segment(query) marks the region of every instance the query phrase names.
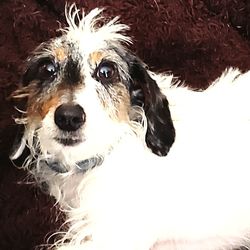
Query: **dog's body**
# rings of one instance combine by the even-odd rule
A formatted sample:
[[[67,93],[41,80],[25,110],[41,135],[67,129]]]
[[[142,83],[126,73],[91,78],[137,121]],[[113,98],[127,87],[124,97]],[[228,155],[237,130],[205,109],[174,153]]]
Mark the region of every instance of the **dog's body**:
[[[31,154],[30,161],[35,161],[29,169],[38,181],[45,181],[48,185],[50,194],[53,195],[67,214],[69,228],[62,241],[57,243],[56,248],[62,249],[125,250],[146,250],[153,248],[188,250],[210,250],[229,249],[250,245],[250,201],[248,197],[249,192],[250,146],[250,72],[243,74],[236,70],[230,69],[208,89],[203,92],[194,92],[182,87],[172,86],[174,79],[169,75],[158,75],[148,72],[138,59],[133,56],[121,45],[130,40],[119,33],[126,27],[112,21],[107,25],[100,28],[95,28],[96,17],[99,13],[96,9],[75,24],[79,11],[71,9],[68,15],[69,28],[62,38],[53,40],[50,46],[41,47],[30,60],[23,82],[29,85],[18,93],[19,97],[28,96],[27,119],[20,120],[26,124],[26,131],[20,145],[12,155],[13,159],[19,158],[26,143],[30,148]],[[81,44],[92,39],[94,44]]]

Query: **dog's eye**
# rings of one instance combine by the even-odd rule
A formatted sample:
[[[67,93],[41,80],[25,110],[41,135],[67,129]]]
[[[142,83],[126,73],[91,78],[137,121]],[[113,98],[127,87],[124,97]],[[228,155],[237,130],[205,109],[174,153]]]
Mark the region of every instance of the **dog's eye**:
[[[41,58],[37,60],[30,63],[30,65],[27,69],[23,76],[22,82],[24,86],[25,86],[34,80],[36,80],[39,82],[47,82],[45,83],[51,82],[54,80],[57,74],[59,66],[60,65],[56,64],[52,58]]]
[[[41,62],[38,66],[37,75],[37,79],[44,81],[49,80],[53,80],[55,77],[57,72],[57,68],[54,62],[48,60],[48,61]]]
[[[98,81],[100,81],[105,84],[105,83],[109,83],[117,77],[117,69],[114,63],[113,62],[103,61],[98,67],[96,71],[96,77]]]

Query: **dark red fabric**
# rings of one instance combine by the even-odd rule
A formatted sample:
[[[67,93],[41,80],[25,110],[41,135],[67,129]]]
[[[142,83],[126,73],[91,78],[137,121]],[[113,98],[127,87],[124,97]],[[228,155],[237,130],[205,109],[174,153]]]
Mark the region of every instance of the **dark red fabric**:
[[[132,48],[154,71],[171,71],[191,86],[195,88],[205,88],[229,66],[238,67],[244,71],[250,69],[250,2],[243,0],[132,0],[125,1],[121,0],[99,0],[95,1],[87,0],[76,0],[77,6],[83,8],[87,11],[95,7],[105,7],[107,16],[120,16],[123,23],[130,25],[131,29],[128,33],[133,37],[134,43]],[[16,88],[21,76],[23,62],[28,55],[39,43],[59,34],[56,29],[65,25],[64,12],[64,1],[60,0],[0,0],[0,7],[0,250],[29,250],[40,244],[46,243],[49,234],[53,232],[60,226],[62,219],[57,208],[53,206],[53,200],[31,184],[25,184],[26,173],[14,167],[8,160],[8,153],[16,128],[11,117],[14,113],[13,105],[8,97],[12,90]]]

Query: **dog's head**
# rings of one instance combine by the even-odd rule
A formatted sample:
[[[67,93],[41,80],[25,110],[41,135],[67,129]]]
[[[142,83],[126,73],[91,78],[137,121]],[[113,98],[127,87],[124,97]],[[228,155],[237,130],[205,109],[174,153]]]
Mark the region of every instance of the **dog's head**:
[[[26,143],[34,155],[41,155],[57,161],[63,161],[69,163],[77,162],[97,156],[102,156],[109,152],[122,137],[137,123],[141,122],[137,115],[133,115],[137,109],[141,111],[141,117],[146,117],[147,124],[145,140],[149,148],[158,155],[166,155],[174,141],[175,133],[166,97],[162,94],[156,82],[152,77],[142,62],[126,49],[125,44],[131,41],[121,33],[128,28],[124,25],[120,24],[114,19],[101,26],[97,25],[104,20],[100,18],[100,10],[96,9],[92,11],[87,15],[80,18],[78,11],[73,5],[66,14],[69,27],[63,31],[62,36],[40,45],[28,60],[26,71],[23,77],[23,88],[17,91],[17,97],[28,97],[26,116],[23,120],[26,128],[21,142],[12,155],[13,159],[19,158]]]

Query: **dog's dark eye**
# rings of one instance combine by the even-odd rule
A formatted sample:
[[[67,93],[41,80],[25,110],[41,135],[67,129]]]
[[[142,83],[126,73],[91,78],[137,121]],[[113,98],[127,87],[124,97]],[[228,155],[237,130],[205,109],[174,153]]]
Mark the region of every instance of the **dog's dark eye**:
[[[56,65],[51,61],[43,61],[45,62],[41,62],[39,66],[38,64],[37,74],[36,78],[43,81],[49,80],[53,80],[55,78],[57,71]]]
[[[98,66],[98,67],[96,71],[96,76],[97,80],[105,84],[105,83],[109,83],[113,81],[116,77],[117,79],[117,69],[114,63],[113,62],[105,61]]]
[[[41,83],[46,82],[46,83],[51,82],[54,80],[57,74],[58,70],[58,64],[56,64],[52,58],[41,58],[34,62],[31,61],[30,65],[26,71],[23,76],[23,85],[25,86],[31,82],[35,80],[36,80]]]

